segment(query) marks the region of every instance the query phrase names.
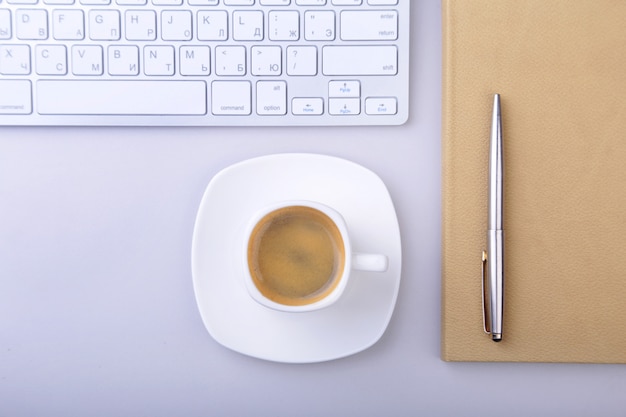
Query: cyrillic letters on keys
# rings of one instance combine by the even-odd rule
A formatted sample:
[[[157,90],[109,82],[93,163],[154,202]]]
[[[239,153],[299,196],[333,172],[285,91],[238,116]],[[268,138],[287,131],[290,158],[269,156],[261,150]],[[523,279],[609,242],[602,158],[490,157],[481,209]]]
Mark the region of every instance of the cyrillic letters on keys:
[[[4,9],[0,9],[0,40],[9,39],[11,38],[11,15],[10,10]]]
[[[304,20],[305,39],[314,41],[317,40],[321,40],[325,41],[334,40],[335,36],[335,13],[332,11],[309,11],[305,13]]]
[[[27,45],[0,45],[0,74],[7,75],[25,75],[30,74],[31,70],[30,57],[30,47]]]
[[[127,45],[123,46],[117,45],[108,47],[108,73],[112,75],[139,75],[139,60],[138,56],[139,54],[137,46],[131,46]]]
[[[282,69],[282,51],[280,46],[257,46],[251,48],[251,71],[254,76],[276,76],[281,75]]]
[[[65,75],[67,72],[67,67],[66,48],[62,45],[37,45],[35,58],[36,72],[41,75]]]
[[[173,75],[175,71],[174,62],[174,48],[171,46],[146,46],[144,49],[144,73],[147,75]]]
[[[103,72],[103,54],[101,46],[95,45],[76,45],[72,47],[72,73],[76,75],[101,75]]]
[[[263,32],[264,28],[263,20],[264,20],[263,12],[259,11],[235,11],[233,14],[233,39],[244,41],[253,40],[258,41],[264,38]]]
[[[89,35],[92,40],[120,40],[120,21],[119,12],[116,10],[91,10],[89,13]]]
[[[125,13],[125,35],[127,40],[156,40],[156,15],[154,11],[146,10],[127,10]]]
[[[164,40],[191,40],[192,36],[192,15],[190,11],[163,11],[161,14],[161,38]]]
[[[299,13],[296,11],[273,11],[268,14],[268,36],[270,40],[281,41],[294,41],[299,40],[300,35],[299,28]]]
[[[215,71],[217,75],[230,76],[242,76],[246,74],[246,49],[242,46],[219,46],[215,48]]]
[[[228,39],[228,14],[224,11],[199,11],[197,14],[197,36],[199,40],[215,41],[226,40]]]
[[[54,39],[59,40],[83,40],[85,35],[84,26],[84,15],[82,10],[54,10],[52,16],[52,30]]]
[[[43,40],[48,38],[47,11],[39,9],[18,9],[16,12],[16,34],[18,39],[27,40]]]
[[[181,75],[194,76],[209,75],[211,66],[210,48],[207,46],[181,46],[179,51],[180,73]]]

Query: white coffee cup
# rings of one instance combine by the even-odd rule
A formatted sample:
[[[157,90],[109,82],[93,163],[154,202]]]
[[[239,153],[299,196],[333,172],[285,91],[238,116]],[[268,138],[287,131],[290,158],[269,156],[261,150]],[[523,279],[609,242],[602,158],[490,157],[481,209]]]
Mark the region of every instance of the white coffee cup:
[[[353,252],[345,220],[335,209],[317,202],[300,200],[290,200],[273,204],[257,212],[247,226],[244,242],[244,282],[250,296],[261,305],[280,311],[291,312],[306,312],[328,307],[340,298],[354,270],[381,272],[387,271],[388,259],[384,254],[365,254]]]

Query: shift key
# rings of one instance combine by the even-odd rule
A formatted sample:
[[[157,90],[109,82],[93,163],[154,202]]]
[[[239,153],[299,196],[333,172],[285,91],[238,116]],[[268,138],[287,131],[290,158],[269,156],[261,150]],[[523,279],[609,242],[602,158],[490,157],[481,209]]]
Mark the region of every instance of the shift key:
[[[0,80],[0,114],[28,114],[32,113],[32,107],[31,84],[29,80]]]
[[[396,46],[387,46],[365,45],[363,46],[325,46],[322,51],[322,63],[324,75],[393,75],[397,74],[397,70],[398,54]]]

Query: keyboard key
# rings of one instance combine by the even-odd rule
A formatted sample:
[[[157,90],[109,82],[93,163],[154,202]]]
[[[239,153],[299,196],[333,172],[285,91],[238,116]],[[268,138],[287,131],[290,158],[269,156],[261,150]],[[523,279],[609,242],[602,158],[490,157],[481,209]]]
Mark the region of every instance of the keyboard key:
[[[16,20],[16,34],[18,39],[25,40],[44,40],[48,38],[47,11],[39,9],[18,9],[15,14]]]
[[[251,6],[254,4],[254,0],[224,0],[224,4],[226,5],[241,6]]]
[[[39,114],[96,115],[201,115],[206,114],[206,84],[202,81],[117,81],[103,80],[91,81],[44,80],[37,82],[37,98],[38,110]],[[63,100],[58,99],[63,96]]]
[[[335,13],[332,11],[307,11],[304,16],[304,25],[305,39],[311,41],[330,41],[335,39]]]
[[[181,75],[189,76],[194,75],[198,76],[209,75],[211,66],[211,57],[210,48],[207,46],[181,46],[180,49],[179,59],[180,65],[180,71]]]
[[[24,80],[0,80],[0,91],[3,91],[0,95],[0,114],[29,114],[32,112],[31,91],[31,85],[30,81]]]
[[[215,59],[216,63],[215,70],[216,74],[222,76],[242,76],[246,74],[246,49],[242,46],[217,46],[215,53]]]
[[[30,74],[31,70],[30,51],[30,47],[27,45],[0,45],[0,74],[7,75],[25,75]]]
[[[71,5],[75,3],[75,1],[73,0],[43,0],[44,4],[55,5]]]
[[[281,75],[282,69],[282,51],[280,46],[255,46],[251,48],[251,71],[254,76],[277,76]]]
[[[175,74],[174,55],[174,47],[165,45],[167,46],[144,46],[144,75],[161,76],[166,76]]]
[[[116,4],[121,5],[145,5],[147,4],[147,0],[116,0]]]
[[[323,112],[323,98],[292,98],[292,113],[295,115],[321,115]]]
[[[184,41],[192,39],[192,15],[190,11],[182,10],[178,10],[176,11],[163,11],[161,14],[161,37],[163,40],[174,41]]]
[[[213,115],[247,115],[251,114],[251,87],[249,82],[245,81],[214,81],[211,86],[211,106]]]
[[[296,0],[296,4],[302,6],[322,6],[326,5],[326,0]]]
[[[5,40],[10,39],[12,35],[11,30],[11,14],[10,10],[6,9],[0,9],[0,40]]]
[[[152,4],[157,5],[164,5],[166,6],[171,5],[175,6],[178,5],[182,5],[183,1],[184,0],[152,0]]]
[[[342,115],[340,116],[358,115],[360,112],[360,99],[356,98],[329,98],[329,113],[332,115]]]
[[[98,45],[76,45],[72,47],[72,73],[75,75],[79,75],[94,76],[103,74],[103,56],[102,47]]]
[[[322,59],[323,71],[324,75],[393,75],[397,74],[397,50],[396,46],[379,46],[374,45],[370,46],[325,46],[322,51],[323,55]]]
[[[125,13],[125,35],[127,40],[156,40],[156,15],[155,11],[149,10],[127,10]]]
[[[53,38],[57,40],[81,40],[85,38],[84,23],[84,15],[82,10],[69,10],[59,9],[52,12],[52,28]]]
[[[291,0],[260,0],[260,4],[266,6],[287,6],[289,5]]]
[[[330,81],[329,83],[328,96],[335,98],[356,98],[360,97],[360,85],[359,81]]]
[[[313,76],[317,74],[317,48],[314,46],[289,46],[286,51],[287,69],[287,74],[291,76]]]
[[[277,41],[296,41],[300,38],[299,27],[299,13],[296,11],[271,11],[268,15],[268,35],[270,40]]]
[[[257,84],[257,102],[256,104],[257,114],[262,115],[285,115],[287,112],[287,84],[283,81],[259,81]]]
[[[110,0],[80,0],[80,4],[87,5],[108,5],[110,4]]]
[[[66,47],[63,45],[37,45],[35,53],[36,73],[42,75],[65,75],[67,72],[67,56]]]
[[[262,11],[235,11],[233,14],[233,38],[238,41],[261,41],[264,37],[264,16]]]
[[[112,45],[108,47],[108,74],[116,76],[127,75],[131,76],[139,74],[139,51],[137,46],[123,45]]]
[[[391,115],[397,113],[397,99],[394,97],[373,97],[365,99],[365,110],[366,114],[373,115]]]
[[[115,10],[91,10],[89,13],[89,37],[93,40],[119,40],[121,32],[120,27],[120,20],[119,11]]]
[[[398,35],[398,19],[397,12],[393,11],[343,11],[341,14],[341,39],[346,40],[396,40]]]
[[[209,41],[222,41],[228,39],[228,14],[224,11],[199,11],[197,14],[197,34],[198,40]]]
[[[219,1],[220,0],[188,0],[188,4],[190,5],[199,6],[213,6],[218,5]]]

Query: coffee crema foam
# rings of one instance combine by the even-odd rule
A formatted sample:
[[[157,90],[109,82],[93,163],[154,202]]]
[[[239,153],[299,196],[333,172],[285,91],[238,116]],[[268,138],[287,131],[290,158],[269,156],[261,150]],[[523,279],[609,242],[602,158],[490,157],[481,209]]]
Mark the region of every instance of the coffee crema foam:
[[[260,220],[252,231],[248,246],[248,264],[254,284],[265,297],[280,304],[294,306],[310,304],[322,299],[332,292],[337,285],[345,264],[345,255],[343,251],[343,240],[339,230],[333,221],[324,213],[314,208],[303,206],[292,206],[276,210],[268,214]]]

